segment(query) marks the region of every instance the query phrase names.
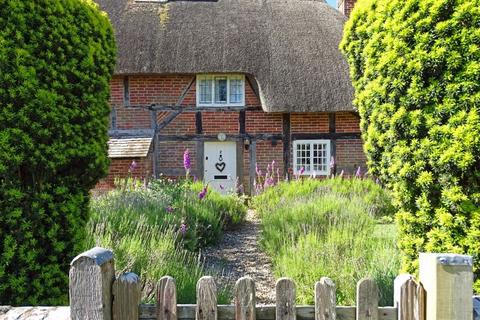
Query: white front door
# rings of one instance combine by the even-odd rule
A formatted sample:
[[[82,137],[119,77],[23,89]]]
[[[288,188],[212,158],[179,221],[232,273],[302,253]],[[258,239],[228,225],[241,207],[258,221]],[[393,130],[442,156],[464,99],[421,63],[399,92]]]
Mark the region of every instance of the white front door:
[[[224,194],[230,192],[235,192],[236,184],[236,142],[227,141],[225,142],[204,142],[204,179],[206,184]]]

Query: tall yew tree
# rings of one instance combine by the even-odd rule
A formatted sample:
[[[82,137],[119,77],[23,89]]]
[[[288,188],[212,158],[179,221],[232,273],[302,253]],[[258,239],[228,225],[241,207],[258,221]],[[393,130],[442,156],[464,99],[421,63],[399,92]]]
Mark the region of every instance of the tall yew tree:
[[[400,229],[400,246],[404,254],[404,269],[411,272],[417,269],[418,252],[452,252],[473,255],[475,263],[476,289],[480,289],[480,153],[480,0],[360,0],[346,26],[341,47],[348,60],[356,93],[355,104],[361,115],[361,124],[369,168],[372,174],[379,177],[393,191],[398,209],[397,219]]]
[[[68,300],[68,264],[83,246],[85,224],[88,217],[89,191],[108,170],[107,145],[109,81],[113,72],[115,56],[115,45],[112,27],[107,16],[90,0],[0,0],[0,263],[0,304],[24,305],[29,304],[66,304]]]

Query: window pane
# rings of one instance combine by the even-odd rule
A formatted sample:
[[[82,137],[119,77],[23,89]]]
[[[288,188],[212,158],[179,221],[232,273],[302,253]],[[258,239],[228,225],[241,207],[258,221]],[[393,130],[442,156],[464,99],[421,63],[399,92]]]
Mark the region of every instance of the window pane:
[[[215,81],[215,103],[227,103],[227,79],[225,78],[216,78]]]
[[[319,171],[323,172],[327,171],[327,146],[325,143],[319,144],[314,142],[313,147],[315,151],[313,155],[314,169],[315,171]]]
[[[295,166],[296,172],[300,171],[302,167],[304,168],[304,172],[308,174],[311,171],[312,167],[312,163],[311,156],[312,152],[310,144],[297,144],[296,147],[296,156],[297,154]]]
[[[243,101],[243,81],[240,79],[236,79],[234,78],[230,80],[230,103],[242,103]]]
[[[199,93],[200,103],[203,104],[211,104],[212,102],[212,80],[208,78],[205,78],[199,81]]]

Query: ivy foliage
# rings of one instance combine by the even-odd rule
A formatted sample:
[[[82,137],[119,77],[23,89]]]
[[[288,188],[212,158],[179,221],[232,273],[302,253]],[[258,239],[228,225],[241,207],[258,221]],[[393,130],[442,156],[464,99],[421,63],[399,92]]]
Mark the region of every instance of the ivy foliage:
[[[356,94],[354,102],[361,116],[361,124],[370,172],[381,179],[393,192],[398,209],[397,218],[401,232],[399,244],[404,256],[403,263],[404,271],[415,272],[418,268],[418,252],[448,252],[469,254],[475,258],[476,290],[480,289],[480,143],[480,0],[359,0],[345,28],[341,49],[347,57]]]
[[[0,229],[0,304],[25,305],[52,305],[68,303],[68,274],[69,262],[82,248],[88,211],[89,191],[108,170],[107,145],[109,83],[115,64],[115,45],[113,31],[107,16],[90,0],[0,0]]]

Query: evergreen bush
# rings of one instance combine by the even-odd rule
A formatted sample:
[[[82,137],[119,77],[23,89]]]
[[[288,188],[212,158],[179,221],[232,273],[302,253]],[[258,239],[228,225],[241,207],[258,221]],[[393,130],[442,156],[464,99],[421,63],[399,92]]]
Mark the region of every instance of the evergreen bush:
[[[45,305],[68,304],[68,274],[69,262],[83,248],[86,222],[88,217],[89,191],[108,170],[107,145],[109,81],[115,64],[115,47],[113,31],[107,16],[90,0],[4,0],[0,6],[0,242],[0,304],[25,305]]]
[[[361,116],[361,124],[370,173],[382,179],[392,191],[398,208],[397,219],[400,229],[400,244],[404,257],[403,264],[405,271],[413,272],[417,270],[418,252],[452,252],[472,255],[475,261],[476,289],[480,289],[480,168],[480,0],[359,0],[345,29],[341,48],[347,57],[356,94],[354,102]]]

